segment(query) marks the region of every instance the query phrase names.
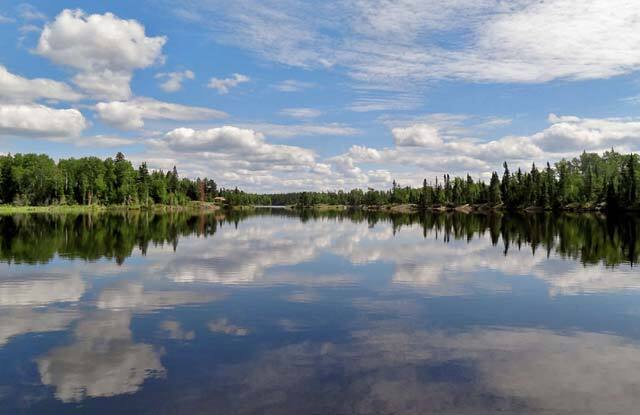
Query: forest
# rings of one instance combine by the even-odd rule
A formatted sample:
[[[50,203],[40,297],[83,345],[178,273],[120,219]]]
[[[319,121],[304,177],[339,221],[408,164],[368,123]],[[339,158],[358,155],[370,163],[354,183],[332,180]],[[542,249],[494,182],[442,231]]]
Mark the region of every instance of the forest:
[[[136,168],[120,152],[113,158],[101,159],[97,157],[90,157],[62,159],[57,162],[45,154],[20,154],[0,156],[0,204],[9,204],[21,206],[76,205],[108,205],[147,206],[156,204],[171,205],[182,205],[190,201],[212,202],[215,197],[225,197],[232,205],[249,204],[244,193],[237,189],[228,190],[219,188],[214,180],[209,178],[198,178],[194,180],[180,176],[176,167],[168,171],[156,170],[150,171],[145,162]]]
[[[394,181],[390,189],[354,189],[349,191],[297,192],[270,194],[247,193],[237,188],[231,189],[219,188],[214,179],[180,177],[176,167],[168,171],[156,170],[150,171],[145,162],[136,168],[120,152],[113,158],[102,159],[95,157],[62,159],[57,162],[45,154],[20,154],[0,156],[0,203],[22,206],[71,205],[112,205],[147,206],[156,204],[181,205],[193,201],[211,202],[217,197],[223,197],[226,205],[295,205],[301,207],[310,207],[315,205],[374,206],[401,204],[413,204],[419,207],[477,205],[498,206],[514,210],[534,207],[548,210],[578,208],[637,209],[640,204],[638,185],[640,178],[640,161],[637,154],[622,154],[612,150],[601,154],[584,152],[571,160],[564,159],[539,169],[534,163],[529,171],[511,170],[505,161],[500,174],[495,170],[488,183],[474,179],[468,174],[464,177],[451,177],[448,173],[432,181],[424,179],[421,187],[402,186]]]
[[[414,204],[424,208],[435,206],[453,206],[486,204],[492,206],[502,206],[512,210],[536,207],[549,210],[577,207],[587,208],[606,207],[613,210],[638,208],[640,201],[638,186],[640,179],[639,158],[637,154],[619,154],[612,149],[602,155],[584,152],[578,157],[568,160],[563,159],[552,166],[549,162],[540,170],[534,163],[529,171],[518,169],[514,172],[510,171],[508,164],[504,162],[502,176],[494,171],[488,184],[474,179],[469,175],[452,178],[446,174],[430,183],[424,178],[422,187],[416,188],[399,185],[394,181],[390,190],[356,189],[346,192],[310,192],[271,194],[273,205],[289,205],[310,206],[320,204],[358,206],[372,206],[402,204]]]

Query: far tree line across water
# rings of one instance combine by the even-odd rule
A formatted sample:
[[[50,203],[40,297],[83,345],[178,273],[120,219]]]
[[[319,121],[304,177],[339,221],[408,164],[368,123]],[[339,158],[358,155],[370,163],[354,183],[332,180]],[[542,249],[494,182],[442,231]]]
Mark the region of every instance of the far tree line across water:
[[[476,205],[501,206],[509,209],[536,208],[551,209],[578,208],[638,209],[640,202],[638,184],[640,177],[640,162],[637,154],[618,154],[613,149],[602,154],[584,152],[573,160],[564,160],[539,168],[534,164],[529,171],[511,171],[505,161],[501,176],[494,171],[489,182],[475,180],[470,176],[453,178],[446,174],[431,183],[424,179],[422,187],[399,186],[395,181],[390,190],[354,189],[350,191],[298,192],[271,194],[248,193],[237,189],[219,189],[215,180],[208,178],[181,178],[176,167],[166,172],[159,170],[150,171],[144,162],[136,169],[120,152],[113,158],[102,159],[95,157],[61,159],[57,163],[47,155],[23,154],[0,156],[0,203],[20,205],[91,204],[142,206],[157,204],[181,205],[193,201],[211,202],[221,197],[229,205],[294,205],[306,207],[320,204],[352,206],[376,206],[398,204],[412,204],[418,207]]]

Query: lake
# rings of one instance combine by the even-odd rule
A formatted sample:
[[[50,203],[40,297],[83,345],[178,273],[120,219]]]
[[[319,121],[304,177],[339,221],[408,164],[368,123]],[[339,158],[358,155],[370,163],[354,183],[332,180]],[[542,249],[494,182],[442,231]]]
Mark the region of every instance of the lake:
[[[253,213],[173,214],[26,215],[0,216],[0,414],[438,414],[636,414],[640,405],[640,274],[635,266],[640,254],[640,218],[629,216],[606,217],[598,214],[464,214],[390,215],[361,212],[324,213],[261,209]]]

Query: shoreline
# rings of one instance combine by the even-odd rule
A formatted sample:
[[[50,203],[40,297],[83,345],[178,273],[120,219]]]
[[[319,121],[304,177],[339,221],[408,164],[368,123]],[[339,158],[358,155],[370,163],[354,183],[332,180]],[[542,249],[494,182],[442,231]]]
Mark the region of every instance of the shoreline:
[[[251,207],[228,207],[206,202],[191,202],[186,205],[165,205],[159,204],[146,206],[108,205],[61,205],[39,206],[26,206],[0,205],[0,214],[54,213],[63,214],[78,213],[76,214],[93,213],[116,212],[131,212],[135,211],[142,212],[174,212],[197,211],[208,211],[213,212],[228,209],[239,209],[244,210]]]
[[[341,212],[351,210],[360,210],[370,212],[377,212],[414,214],[423,212],[440,213],[448,212],[473,213],[496,213],[509,211],[526,213],[547,212],[602,213],[606,212],[606,205],[582,205],[574,204],[556,209],[545,208],[533,206],[515,209],[508,209],[503,205],[493,205],[485,204],[449,206],[437,205],[424,207],[414,204],[356,205],[358,206],[320,204],[301,207],[296,205],[279,205],[269,206],[261,205],[257,206],[251,205],[226,206],[208,202],[191,202],[185,205],[164,205],[160,204],[147,206],[107,205],[71,205],[27,206],[0,205],[0,214],[26,214],[30,213],[77,214],[115,212],[156,212],[160,213],[179,212],[210,212],[230,210],[241,211],[260,209],[283,209],[293,211],[307,210],[321,212]],[[636,208],[623,209],[619,212],[639,212],[640,209]]]
[[[356,206],[340,205],[323,205],[302,206],[292,205],[283,207],[290,210],[338,211],[344,211],[352,209],[375,212],[404,213],[410,213],[431,212],[435,213],[444,212],[477,213],[518,212],[528,213],[545,212],[603,213],[607,211],[605,204],[596,205],[586,204],[573,204],[558,208],[545,208],[537,206],[532,206],[514,209],[508,209],[503,204],[497,205],[481,204],[471,205],[467,204],[455,206],[434,205],[425,207],[413,204],[361,205]],[[620,209],[619,212],[639,212],[640,210],[637,206],[632,208]]]

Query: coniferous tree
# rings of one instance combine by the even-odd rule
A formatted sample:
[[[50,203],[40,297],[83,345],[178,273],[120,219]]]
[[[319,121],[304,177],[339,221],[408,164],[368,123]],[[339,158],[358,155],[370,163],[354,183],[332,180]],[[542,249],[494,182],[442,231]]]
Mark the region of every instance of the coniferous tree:
[[[490,182],[489,189],[489,196],[488,194],[489,201],[492,205],[496,205],[502,203],[501,185],[500,180],[497,173],[493,172]]]

